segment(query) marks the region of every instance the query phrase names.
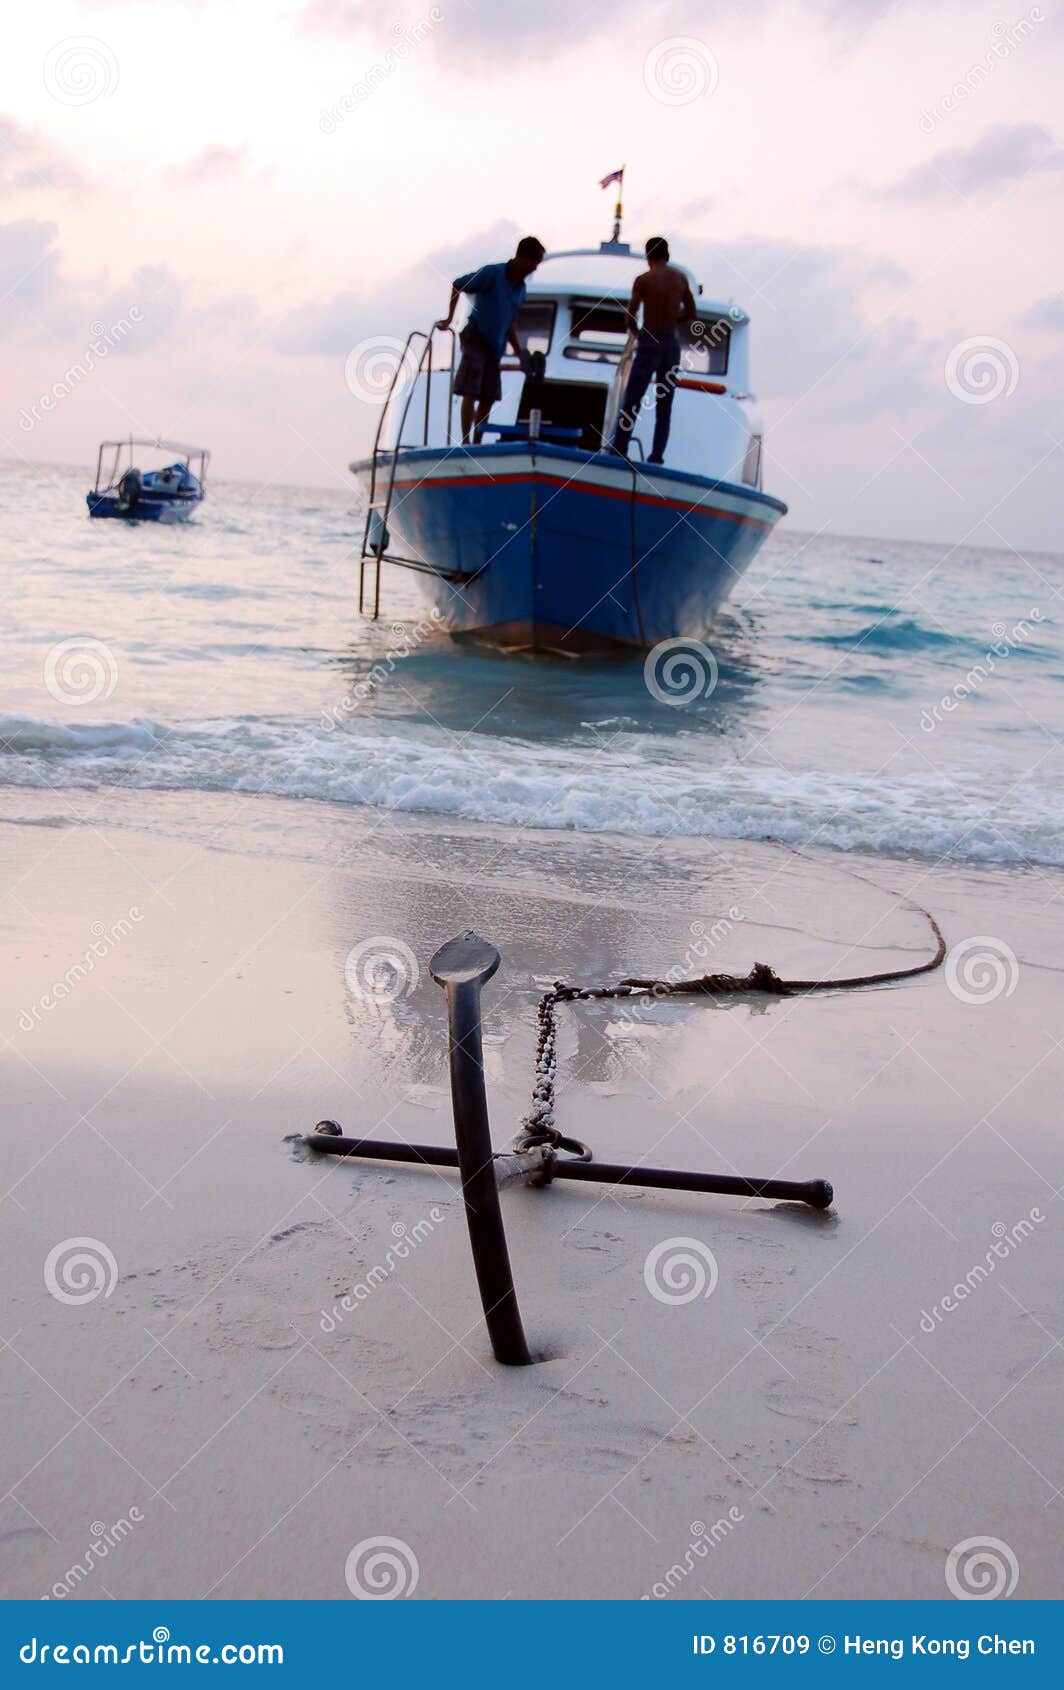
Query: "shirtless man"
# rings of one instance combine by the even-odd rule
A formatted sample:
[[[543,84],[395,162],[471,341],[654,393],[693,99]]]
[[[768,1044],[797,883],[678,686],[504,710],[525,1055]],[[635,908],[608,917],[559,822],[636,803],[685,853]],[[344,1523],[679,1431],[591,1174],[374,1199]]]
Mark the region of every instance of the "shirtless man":
[[[670,254],[667,241],[659,235],[647,241],[645,251],[649,268],[636,278],[625,313],[629,331],[637,336],[636,350],[611,446],[613,450],[627,457],[637,414],[652,379],[656,384],[655,424],[649,464],[662,464],[668,439],[675,382],[680,359],[679,326],[697,316],[697,308],[686,276],[669,263]],[[642,326],[636,315],[642,306]]]

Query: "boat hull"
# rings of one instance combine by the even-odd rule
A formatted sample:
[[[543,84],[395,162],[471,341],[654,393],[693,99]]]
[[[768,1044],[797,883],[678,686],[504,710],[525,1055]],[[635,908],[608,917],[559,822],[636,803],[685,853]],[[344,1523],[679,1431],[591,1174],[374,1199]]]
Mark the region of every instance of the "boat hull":
[[[202,496],[191,498],[153,498],[143,495],[132,509],[112,493],[90,493],[85,496],[90,516],[100,518],[117,518],[127,521],[146,521],[173,522],[187,520],[202,502]]]
[[[440,573],[423,576],[444,627],[511,648],[573,652],[649,646],[672,637],[700,637],[786,508],[782,503],[750,488],[561,447],[521,444],[401,453],[388,520],[388,553]],[[370,462],[351,466],[368,489]]]

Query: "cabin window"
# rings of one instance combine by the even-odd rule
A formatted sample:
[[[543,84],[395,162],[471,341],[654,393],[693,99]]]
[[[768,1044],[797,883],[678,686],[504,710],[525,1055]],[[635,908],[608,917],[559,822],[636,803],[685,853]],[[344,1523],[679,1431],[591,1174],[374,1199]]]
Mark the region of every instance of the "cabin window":
[[[752,434],[749,438],[744,458],[742,473],[742,483],[760,489],[762,435]]]
[[[556,301],[527,302],[517,315],[517,328],[520,340],[530,353],[539,352],[548,353],[551,347],[556,310]]]
[[[681,367],[685,373],[696,375],[722,376],[727,373],[731,326],[726,319],[709,319],[698,317],[681,331]]]
[[[574,300],[572,307],[572,319],[570,339],[593,344],[599,347],[623,349],[628,333],[625,311],[622,305],[590,301]]]
[[[622,349],[606,350],[597,346],[571,345],[565,348],[564,356],[569,359],[574,359],[581,362],[599,364],[618,364],[622,356]]]

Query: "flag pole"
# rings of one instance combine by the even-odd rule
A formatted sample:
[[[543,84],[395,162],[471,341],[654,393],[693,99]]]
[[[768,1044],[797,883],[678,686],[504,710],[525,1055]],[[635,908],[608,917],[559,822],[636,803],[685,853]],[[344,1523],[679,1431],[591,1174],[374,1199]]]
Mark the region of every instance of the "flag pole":
[[[618,243],[620,239],[623,210],[622,201],[623,197],[624,167],[621,167],[618,184],[617,199],[615,206],[612,239],[613,243]]]

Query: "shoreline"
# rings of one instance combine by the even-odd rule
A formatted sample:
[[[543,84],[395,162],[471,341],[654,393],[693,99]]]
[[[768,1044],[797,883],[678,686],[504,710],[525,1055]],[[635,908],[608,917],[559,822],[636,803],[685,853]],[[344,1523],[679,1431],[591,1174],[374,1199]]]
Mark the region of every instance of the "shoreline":
[[[1052,1047],[1061,1007],[1055,871],[859,861],[881,887],[764,843],[523,832],[357,812],[331,805],[233,795],[3,793],[5,1081],[10,1104],[4,1151],[11,1342],[2,1362],[11,1431],[0,1522],[3,1593],[37,1597],[66,1576],[101,1523],[144,1516],[72,1595],[349,1598],[344,1568],[351,1547],[377,1535],[402,1540],[418,1558],[418,1597],[639,1597],[665,1581],[671,1597],[940,1596],[950,1547],[980,1531],[1008,1542],[1020,1562],[1019,1596],[1051,1596],[1059,1585],[1059,1544],[1047,1498],[1064,1481],[1057,1439],[1060,1166]],[[369,1136],[450,1141],[442,999],[424,967],[439,940],[474,924],[500,947],[504,966],[485,994],[485,1061],[495,1145],[505,1147],[529,1101],[538,993],[559,974],[584,984],[680,965],[743,972],[757,959],[793,976],[903,966],[925,946],[924,923],[891,900],[907,887],[941,919],[949,942],[996,934],[1018,959],[1016,988],[972,1004],[955,997],[942,972],[896,987],[792,1001],[665,1002],[627,1017],[615,1002],[561,1010],[557,1122],[607,1159],[834,1180],[837,1206],[824,1217],[783,1205],[651,1192],[503,1191],[511,1258],[531,1343],[552,1358],[519,1371],[495,1369],[483,1332],[456,1182],[444,1173],[320,1159],[284,1141],[327,1116]],[[44,1284],[48,1252],[77,1238],[105,1244],[117,1266],[114,1286],[82,1302],[61,1302]],[[381,936],[403,944],[417,967],[392,1003],[360,1000],[344,972],[352,950]],[[653,1251],[687,1239],[714,1259],[710,1294],[662,1302],[646,1278]],[[20,1033],[17,1018],[124,916],[128,925],[65,996]],[[1045,1216],[955,1308],[942,1307],[1006,1227],[1011,1235],[1034,1206]],[[732,1524],[673,1589],[668,1572],[722,1519]]]

